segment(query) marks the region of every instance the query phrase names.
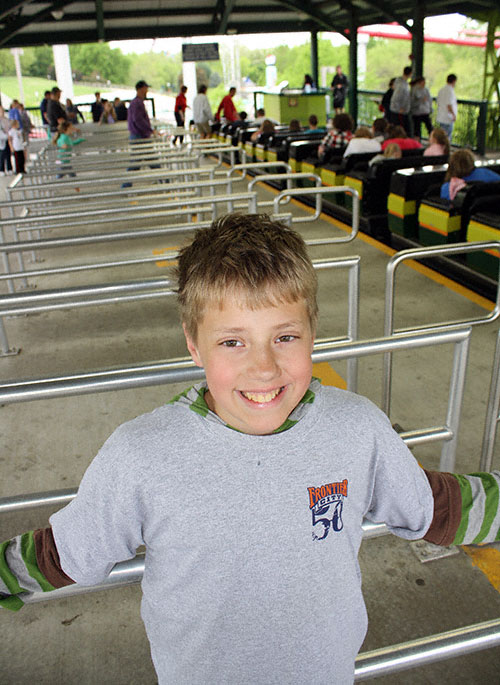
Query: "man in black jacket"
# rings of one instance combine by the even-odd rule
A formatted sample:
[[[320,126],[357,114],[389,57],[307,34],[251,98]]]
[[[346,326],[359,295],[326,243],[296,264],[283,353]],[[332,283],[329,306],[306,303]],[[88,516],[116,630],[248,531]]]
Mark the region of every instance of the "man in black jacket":
[[[67,114],[64,108],[60,103],[61,90],[56,85],[51,91],[51,95],[47,105],[47,116],[49,123],[51,133],[56,133],[58,125],[60,119],[68,120]]]

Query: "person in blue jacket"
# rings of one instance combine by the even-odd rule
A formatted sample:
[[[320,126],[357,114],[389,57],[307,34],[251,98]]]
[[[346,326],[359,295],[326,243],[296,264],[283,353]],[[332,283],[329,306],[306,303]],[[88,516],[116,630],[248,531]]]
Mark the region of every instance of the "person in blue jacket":
[[[440,197],[447,200],[452,201],[459,190],[469,182],[500,182],[500,174],[497,173],[485,167],[476,167],[474,156],[470,150],[462,149],[454,152],[451,156],[443,185],[441,186]]]

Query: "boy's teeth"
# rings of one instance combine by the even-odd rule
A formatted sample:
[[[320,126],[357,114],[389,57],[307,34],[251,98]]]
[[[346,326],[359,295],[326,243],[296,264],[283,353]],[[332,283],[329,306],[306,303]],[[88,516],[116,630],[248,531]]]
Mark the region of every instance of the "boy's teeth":
[[[280,392],[281,388],[265,393],[261,393],[245,392],[242,393],[246,398],[254,402],[259,403],[266,403],[272,401]]]

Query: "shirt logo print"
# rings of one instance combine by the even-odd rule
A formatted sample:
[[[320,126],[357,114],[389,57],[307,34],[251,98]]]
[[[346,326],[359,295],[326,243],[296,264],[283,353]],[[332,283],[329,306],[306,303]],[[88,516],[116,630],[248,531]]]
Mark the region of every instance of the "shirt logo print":
[[[344,500],[348,495],[348,479],[342,481],[325,484],[318,487],[307,487],[309,498],[309,506],[312,516],[312,537],[313,541],[318,541],[326,539],[330,531],[339,532],[343,529],[343,522],[342,515]]]

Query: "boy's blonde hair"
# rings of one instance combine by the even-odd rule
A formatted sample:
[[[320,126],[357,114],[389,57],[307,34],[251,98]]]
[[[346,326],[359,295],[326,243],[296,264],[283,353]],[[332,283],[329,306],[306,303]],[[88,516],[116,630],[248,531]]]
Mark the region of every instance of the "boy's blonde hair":
[[[302,237],[283,223],[271,220],[267,215],[251,215],[229,214],[215,220],[210,228],[197,230],[192,243],[180,250],[177,269],[178,287],[178,297],[182,322],[191,338],[196,341],[198,323],[202,320],[206,307],[221,306],[225,297],[236,292],[243,296],[242,305],[255,309],[283,302],[294,302],[304,298],[311,325],[311,330],[315,331],[318,311],[316,298],[317,288],[317,278]]]

